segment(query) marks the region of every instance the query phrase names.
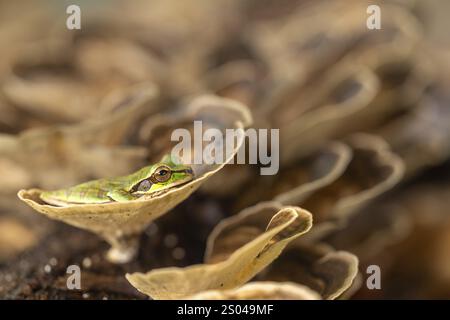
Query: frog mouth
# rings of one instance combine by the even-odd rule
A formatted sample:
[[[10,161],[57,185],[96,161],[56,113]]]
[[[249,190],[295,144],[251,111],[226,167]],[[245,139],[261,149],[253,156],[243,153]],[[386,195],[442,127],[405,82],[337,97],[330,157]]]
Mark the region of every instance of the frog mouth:
[[[194,173],[192,169],[193,168],[185,168],[187,169],[173,170],[172,169],[172,173],[185,173],[190,175],[194,175]]]

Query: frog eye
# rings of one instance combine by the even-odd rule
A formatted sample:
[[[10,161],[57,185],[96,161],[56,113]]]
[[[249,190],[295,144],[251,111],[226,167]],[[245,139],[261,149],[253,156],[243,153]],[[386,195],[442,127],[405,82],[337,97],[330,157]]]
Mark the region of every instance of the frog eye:
[[[141,192],[145,192],[149,191],[152,185],[152,183],[151,182],[147,180],[143,180],[143,181],[139,183],[137,190],[137,191]]]
[[[157,183],[160,183],[168,181],[171,177],[172,173],[170,168],[166,166],[159,166],[155,171],[152,176],[153,180]]]

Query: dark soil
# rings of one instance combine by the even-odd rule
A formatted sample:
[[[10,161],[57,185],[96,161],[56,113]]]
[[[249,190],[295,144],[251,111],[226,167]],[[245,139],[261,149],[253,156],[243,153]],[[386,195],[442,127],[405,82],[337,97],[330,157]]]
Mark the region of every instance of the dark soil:
[[[147,296],[140,293],[128,283],[124,274],[135,272],[145,272],[155,268],[174,266],[184,266],[202,262],[207,235],[218,221],[223,218],[223,209],[217,206],[217,202],[212,202],[195,195],[148,227],[141,237],[141,247],[137,258],[132,262],[122,265],[115,265],[108,262],[104,257],[109,245],[93,234],[57,221],[52,221],[31,211],[28,217],[33,220],[33,224],[45,225],[45,234],[35,246],[28,250],[0,265],[0,297],[4,299],[147,299]],[[81,270],[81,290],[70,290],[67,286],[67,280],[71,274],[65,273],[69,265],[78,265]]]

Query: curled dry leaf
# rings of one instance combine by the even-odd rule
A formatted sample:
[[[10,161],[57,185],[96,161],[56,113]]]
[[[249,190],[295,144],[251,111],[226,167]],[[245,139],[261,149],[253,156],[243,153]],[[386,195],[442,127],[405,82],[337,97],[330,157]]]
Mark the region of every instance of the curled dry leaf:
[[[349,250],[357,254],[363,264],[369,264],[375,260],[389,260],[396,254],[388,252],[386,248],[403,251],[404,244],[414,239],[422,246],[428,255],[431,251],[431,246],[423,245],[423,241],[433,241],[423,236],[423,232],[430,232],[430,239],[435,239],[441,237],[441,233],[447,234],[447,212],[441,208],[447,208],[450,203],[450,188],[444,176],[435,177],[440,181],[423,182],[409,185],[397,193],[383,197],[383,203],[376,202],[359,214],[350,219],[347,226],[340,232],[335,232],[325,239],[334,246],[345,250]],[[421,264],[437,264],[440,258],[424,259],[416,254],[422,250],[414,246],[415,253],[406,264],[416,265]],[[444,273],[436,272],[437,276]],[[445,258],[445,253],[440,256]],[[445,246],[445,242],[440,243]]]
[[[378,49],[383,51],[371,50],[367,55],[368,57],[362,57],[358,60],[351,57],[347,57],[347,61],[354,63],[360,60],[364,66],[369,67],[378,80],[378,84],[377,93],[369,103],[363,107],[345,116],[345,121],[338,119],[331,123],[333,137],[343,137],[347,135],[361,130],[366,131],[381,125],[396,115],[409,108],[414,107],[426,88],[431,82],[433,78],[433,70],[428,59],[421,57],[409,51],[389,47],[386,51],[384,46]],[[342,64],[347,63],[343,60]]]
[[[175,108],[165,113],[161,113],[148,119],[142,126],[139,134],[142,144],[148,145],[152,159],[156,160],[171,150],[178,141],[172,141],[171,137],[174,129],[181,128],[188,130],[191,136],[195,137],[195,126],[194,121],[202,121],[202,130],[204,131],[210,128],[217,128],[223,131],[230,127],[223,124],[231,123],[239,119],[245,128],[252,124],[252,116],[248,109],[243,107],[241,103],[230,99],[222,98],[212,95],[204,95],[199,98],[189,103],[188,109],[182,104]],[[220,195],[229,193],[231,189],[249,177],[249,168],[246,166],[240,166],[228,165],[204,183],[205,189],[202,185],[202,191],[206,190],[209,192]],[[211,142],[207,141],[203,141],[203,149]],[[223,103],[226,103],[227,108],[223,109]],[[195,147],[191,144],[191,148]]]
[[[234,247],[228,247],[221,253],[219,261],[215,260],[210,264],[196,265],[184,268],[168,268],[150,271],[146,274],[139,273],[127,274],[127,280],[140,291],[156,299],[174,299],[181,298],[209,290],[224,290],[237,288],[242,285],[277,258],[286,246],[290,242],[309,230],[312,225],[311,213],[297,207],[283,207],[275,204],[271,206],[261,206],[250,209],[240,214],[240,216],[249,216],[249,210],[255,214],[259,213],[264,214],[265,219],[259,219],[260,224],[252,230],[252,236],[247,238],[243,241],[234,243]]]
[[[25,180],[31,184],[24,184],[20,187],[27,187],[33,184],[45,188],[54,188],[65,187],[93,177],[99,177],[109,168],[108,176],[119,175],[128,173],[142,163],[146,155],[146,151],[142,148],[136,147],[116,147],[128,133],[132,124],[141,116],[148,106],[148,102],[156,98],[157,90],[154,85],[147,83],[142,83],[117,92],[112,96],[106,98],[111,104],[105,103],[105,108],[109,109],[108,115],[101,118],[92,118],[77,124],[56,126],[26,130],[18,135],[0,135],[0,157],[14,163],[29,176]],[[100,156],[98,161],[92,161],[96,156]],[[114,166],[111,166],[111,159],[115,159]],[[105,163],[110,163],[105,168]],[[152,107],[155,112],[156,107]]]
[[[99,107],[103,97],[118,89],[130,86],[137,83],[150,82],[158,83],[158,74],[163,73],[157,68],[159,67],[144,50],[133,44],[124,40],[113,39],[109,40],[87,36],[77,37],[66,34],[58,40],[61,44],[52,46],[46,50],[41,49],[49,47],[43,40],[37,46],[41,50],[33,50],[35,56],[21,55],[15,63],[11,75],[6,78],[0,89],[8,100],[17,108],[36,118],[52,122],[71,123],[82,121],[88,117],[103,116],[102,111]]]
[[[268,267],[258,278],[258,280],[267,281],[289,281],[306,286],[319,293],[322,298],[327,299],[335,299],[348,290],[352,285],[354,280],[358,273],[358,258],[354,255],[345,251],[336,251],[327,245],[318,243],[305,245],[300,241],[293,241],[273,264]]]
[[[301,205],[314,213],[315,228],[304,238],[309,240],[322,238],[332,230],[345,223],[349,216],[356,212],[373,200],[396,185],[403,178],[404,166],[402,160],[392,152],[386,142],[377,136],[365,134],[354,134],[347,140],[353,151],[353,158],[342,176],[331,184],[315,193],[300,203],[291,202],[287,196],[284,202],[293,205]]]
[[[260,24],[256,24],[249,34],[249,40],[265,59],[268,63],[276,77],[282,79],[295,79],[303,83],[319,66],[324,64],[329,65],[350,48],[359,36],[354,36],[357,31],[354,25],[356,21],[350,16],[354,15],[348,6],[341,3],[334,2],[326,5],[322,3],[299,8],[282,20],[271,23],[264,21]],[[332,18],[331,14],[337,14],[336,11],[340,12],[339,15],[345,14],[347,19],[338,20]],[[320,19],[317,19],[317,12],[321,12]],[[308,32],[299,32],[299,30],[308,30]],[[328,21],[327,25],[321,21]]]
[[[386,13],[383,30],[378,33],[371,32],[366,28],[360,28],[366,19],[359,12],[366,10],[370,3],[363,1],[349,1],[351,2],[313,3],[299,7],[283,19],[257,24],[249,39],[271,67],[276,84],[262,107],[266,112],[266,118],[273,120],[272,127],[283,128],[281,135],[281,155],[282,163],[290,163],[292,154],[300,152],[307,156],[324,139],[344,137],[348,133],[366,129],[395,113],[406,104],[411,105],[421,94],[431,78],[430,65],[423,57],[419,57],[414,53],[421,38],[422,32],[420,25],[413,16],[397,5],[384,4],[380,5]],[[368,72],[373,81],[365,81],[370,94],[356,106],[350,103],[339,103],[339,98],[356,102],[352,97],[355,93],[368,91],[356,81],[345,90],[334,90],[330,84],[330,79],[338,77],[339,71],[357,67],[356,74]],[[338,97],[333,104],[333,93],[338,93],[334,97]],[[335,20],[336,14],[342,18]],[[334,104],[340,107],[331,108]],[[331,97],[321,101],[325,97]]]
[[[377,125],[388,117],[400,111],[400,110],[414,106],[434,79],[436,70],[428,57],[424,57],[417,53],[409,51],[404,48],[400,49],[396,46],[387,48],[383,47],[385,46],[368,51],[366,55],[359,56],[357,60],[371,68],[380,80],[380,91],[374,100],[371,105],[372,109],[368,109],[365,121],[368,125]],[[370,119],[371,115],[376,118]]]
[[[376,202],[350,218],[346,225],[342,230],[336,231],[327,236],[326,241],[335,247],[341,249],[348,250],[357,255],[360,261],[364,264],[391,246],[400,242],[412,233],[412,219],[408,215],[408,211],[398,205],[386,201],[382,203]]]
[[[139,133],[140,142],[147,145],[152,155],[155,159],[168,152],[175,144],[171,137],[173,130],[179,128],[187,129],[192,136],[194,136],[194,121],[202,121],[202,129],[215,128],[222,130],[227,128],[232,129],[237,127],[229,125],[240,121],[242,128],[247,127],[252,124],[252,117],[250,111],[242,104],[233,100],[219,97],[215,95],[201,95],[194,99],[187,99],[176,106],[165,112],[160,112],[148,118],[141,127]]]
[[[103,38],[96,36],[86,36],[73,42],[76,52],[74,55],[74,62],[75,68],[89,80],[93,80],[97,82],[106,81],[107,79],[122,78],[124,83],[131,82],[130,83],[148,81],[153,82],[160,86],[163,76],[164,67],[161,61],[150,51],[145,50],[135,42],[121,38],[111,38],[107,37]]]
[[[208,237],[207,244],[205,251],[205,263],[217,263],[225,260],[230,256],[238,249],[259,235],[266,229],[267,223],[273,216],[277,212],[282,210],[283,206],[276,202],[263,202],[256,205],[246,208],[239,213],[223,220],[215,227]]]
[[[350,107],[345,112],[332,108],[321,115],[321,110],[327,110],[326,102],[321,102],[323,106],[316,107],[298,119],[299,125],[283,125],[286,129],[281,137],[281,142],[285,151],[281,154],[282,161],[290,162],[295,152],[306,154],[316,146],[308,146],[308,142],[329,137],[338,138],[359,130],[366,130],[376,127],[395,115],[415,104],[433,78],[433,71],[428,60],[404,50],[389,48],[389,51],[375,54],[371,50],[365,58],[355,59],[350,57],[339,63],[343,66],[360,63],[370,70],[373,78],[378,79],[371,88],[373,95],[367,97],[358,104],[354,104],[354,109],[350,108],[351,104],[339,104],[337,105]],[[293,110],[300,110],[292,106],[306,107],[311,104],[311,94],[305,93],[299,102],[288,102],[285,106],[277,107],[274,111],[291,118]],[[358,93],[358,87],[354,86],[353,91],[347,88],[347,100],[357,102],[358,100],[351,99],[353,94]],[[334,95],[340,92],[340,97],[346,97],[346,90],[334,90]],[[325,93],[319,96],[332,96],[330,89],[326,89]],[[316,133],[314,127],[317,123],[321,129]],[[332,116],[334,111],[336,117]],[[272,118],[277,119],[276,115]],[[299,130],[302,134],[298,134]]]
[[[156,101],[159,95],[159,89],[154,83],[145,81],[120,89],[114,91],[104,97],[99,107],[102,112],[99,116],[85,121],[81,127],[73,126],[67,128],[72,128],[76,131],[82,131],[78,133],[88,142],[94,142],[109,145],[115,145],[121,143],[129,132],[131,128],[141,117],[159,113],[160,106]]]
[[[302,237],[292,240],[276,260],[257,276],[258,280],[267,281],[288,281],[304,285],[316,291],[325,299],[333,299],[349,288],[358,270],[358,259],[350,253],[344,252],[337,252],[326,246],[318,244],[303,244]],[[212,232],[208,239],[205,257],[206,263],[217,263],[226,259],[232,252],[258,235],[264,223],[271,215],[273,211],[284,207],[276,202],[265,202],[246,209],[237,215],[221,221]]]
[[[170,210],[185,199],[193,192],[207,179],[223,167],[235,154],[243,142],[243,136],[234,144],[226,147],[233,151],[229,158],[223,164],[201,165],[193,168],[196,176],[195,180],[156,196],[143,196],[136,200],[125,202],[112,202],[101,204],[79,204],[60,207],[49,205],[40,199],[41,189],[20,190],[18,194],[19,198],[39,212],[51,218],[59,220],[83,229],[89,230],[101,236],[111,244],[112,249],[109,253],[109,258],[116,262],[127,262],[136,253],[138,236],[149,223]],[[231,115],[222,117],[220,113],[215,114],[221,118],[215,120],[224,127],[231,128],[243,128],[243,123],[248,112],[242,105],[227,105],[228,100],[214,97],[199,97],[186,107],[188,113],[196,114],[202,110],[207,113],[211,111],[208,107],[214,109],[219,108],[224,115],[228,110]],[[236,107],[240,106],[241,110]]]
[[[218,1],[221,10],[217,10],[218,3],[212,3],[207,0],[187,0],[182,3],[175,0],[149,2],[137,1],[132,6],[122,3],[102,9],[107,11],[106,15],[103,10],[100,15],[94,16],[96,22],[100,20],[105,28],[111,32],[133,38],[148,47],[157,49],[161,55],[168,59],[188,53],[192,50],[204,51],[211,50],[216,45],[223,42],[227,34],[223,32],[229,24],[235,22],[237,12],[233,10],[236,6],[235,1]]]
[[[248,106],[251,109],[255,109],[257,101],[258,95],[260,95],[262,90],[260,82],[263,75],[263,71],[261,66],[251,60],[242,60],[244,59],[228,62],[210,71],[206,77],[206,81],[208,88],[218,95],[236,100],[241,102]]]
[[[213,3],[206,0],[187,0],[182,3],[172,0],[168,1],[156,1],[149,3],[139,1],[133,5],[125,4],[118,4],[102,9],[101,14],[94,17],[97,25],[99,20],[107,30],[108,34],[113,33],[125,38],[131,38],[146,48],[150,48],[149,52],[155,51],[157,55],[164,63],[164,83],[160,85],[165,88],[164,92],[169,96],[178,98],[188,95],[203,93],[202,77],[208,65],[208,54],[218,46],[226,42],[231,32],[235,32],[240,24],[236,24],[236,19],[240,14],[235,10],[237,3],[233,1],[225,1],[219,0]]]
[[[316,292],[307,287],[293,283],[287,282],[278,282],[262,281],[260,282],[253,282],[246,284],[239,288],[228,290],[213,290],[201,292],[185,298],[191,300],[317,300],[321,299],[320,295]]]
[[[41,42],[42,45],[40,49],[47,48],[51,46],[55,39],[63,35],[67,38],[67,32],[61,28],[52,28],[55,21],[54,18],[58,11],[56,7],[47,2],[43,2],[40,6],[34,6],[30,11],[30,2],[13,4],[1,4],[2,19],[0,29],[0,45],[2,48],[2,60],[0,63],[0,74],[3,75],[8,73],[19,55],[24,54],[28,54],[31,58],[37,52],[32,49],[37,49],[35,45],[38,39],[47,39]],[[23,21],[29,22],[24,25]]]
[[[305,90],[300,98],[288,103],[283,107],[277,107],[270,112],[275,114],[269,118],[274,120],[272,127],[284,129],[280,132],[280,163],[289,164],[294,159],[313,152],[326,141],[344,134],[342,130],[344,123],[348,124],[349,119],[353,119],[367,107],[376,95],[379,85],[378,80],[371,70],[361,65],[353,64],[344,64],[331,71],[327,79],[313,85],[314,90]]]
[[[383,28],[376,33],[367,28],[361,28],[361,25],[365,25],[367,17],[360,14],[368,9],[370,2],[357,0],[344,2],[336,1],[329,3],[319,2],[309,3],[294,10],[283,19],[268,22],[264,19],[261,24],[256,23],[248,38],[255,48],[267,62],[276,78],[286,83],[293,81],[301,84],[336,62],[343,56],[349,53],[358,52],[366,48],[372,48],[378,44],[383,43],[392,45],[402,43],[402,47],[415,45],[421,35],[421,28],[413,16],[397,6],[384,3],[380,5],[385,13],[383,20]],[[341,19],[336,19],[337,15]]]
[[[402,177],[404,169],[403,163],[399,157],[390,151],[390,148],[385,141],[376,136],[365,134],[354,134],[348,140],[349,145],[353,148],[353,157],[343,175],[332,184],[318,193],[313,195],[302,204],[306,205],[323,202],[330,203],[330,201],[319,201],[333,198],[332,194],[337,201],[333,206],[336,210],[317,210],[321,212],[327,211],[331,216],[337,218],[345,216],[356,210],[365,203],[393,187]]]
[[[404,49],[400,49],[396,46],[387,48],[383,47],[370,50],[365,56],[361,56],[355,61],[360,61],[372,69],[379,80],[380,86],[377,94],[367,107],[349,118],[347,123],[343,124],[339,130],[340,134],[355,132],[359,130],[369,131],[384,125],[387,122],[399,115],[406,112],[410,109],[415,108],[419,99],[423,96],[425,89],[432,83],[434,71],[429,59]]]
[[[288,167],[282,167],[277,175],[273,176],[263,176],[253,177],[254,181],[248,186],[246,191],[241,192],[236,207],[240,209],[257,203],[261,201],[274,200],[284,204],[290,204],[299,203],[313,193],[330,184],[341,176],[350,162],[352,155],[352,151],[350,147],[340,142],[330,142],[316,152],[309,156],[298,160]]]
[[[272,199],[286,205],[293,203],[300,203],[310,195],[320,189],[332,183],[341,176],[346,169],[352,158],[352,150],[345,144],[338,142],[331,142],[326,145],[309,159],[309,167],[307,164],[307,168],[303,167],[304,171],[311,175],[307,181],[303,181],[293,186],[287,191],[281,192]],[[302,164],[306,164],[306,161],[301,160]],[[296,165],[293,170],[297,171]],[[299,170],[302,170],[301,164]]]
[[[34,115],[38,115],[43,118],[64,122],[73,122],[78,121],[86,117],[86,115],[92,116],[92,113],[99,101],[98,94],[105,93],[107,90],[100,92],[99,88],[94,88],[83,85],[67,77],[64,79],[58,78],[35,81],[26,80],[17,76],[11,76],[1,89],[9,101],[18,108]]]
[[[293,90],[296,96],[292,97],[286,95],[279,105],[272,105],[273,109],[265,110],[267,119],[270,119],[272,128],[281,128],[279,141],[280,161],[282,166],[292,164],[301,157],[305,157],[315,152],[327,141],[332,137],[343,135],[347,131],[343,129],[350,122],[357,122],[376,94],[378,89],[378,81],[374,74],[368,69],[363,66],[346,63],[333,69],[330,76],[315,82],[309,87],[302,89],[300,94]],[[223,190],[222,194],[231,195],[239,190],[254,177],[247,167],[239,167],[234,170],[235,174],[230,170],[222,172],[221,180],[217,177],[209,183],[215,195]],[[225,187],[218,187],[221,183]],[[211,184],[216,181],[216,185]]]
[[[417,107],[407,113],[392,120],[385,125],[374,131],[379,134],[391,144],[394,151],[399,154],[405,163],[406,171],[406,177],[408,178],[418,174],[428,167],[440,164],[447,159],[450,154],[450,145],[448,142],[450,138],[450,110],[448,107],[450,99],[449,95],[440,90],[436,90],[420,101]]]
[[[228,196],[234,194],[252,175],[251,168],[247,166],[232,164],[230,164],[209,180],[201,187],[201,191],[208,194],[212,194],[219,197],[222,196]],[[250,112],[244,116],[245,120],[246,126],[250,126],[253,120]],[[238,105],[233,102],[235,100],[228,100],[230,104],[234,104],[236,108]],[[235,157],[233,163],[235,163],[236,157]],[[247,147],[244,144],[243,148]],[[218,109],[217,112],[221,112]],[[233,117],[237,115],[235,114]],[[209,102],[212,103],[213,101]]]
[[[212,196],[225,199],[228,197],[234,197],[245,189],[245,185],[255,177],[255,173],[251,167],[243,165],[236,164],[232,164],[221,171],[215,176],[202,186],[200,192]]]

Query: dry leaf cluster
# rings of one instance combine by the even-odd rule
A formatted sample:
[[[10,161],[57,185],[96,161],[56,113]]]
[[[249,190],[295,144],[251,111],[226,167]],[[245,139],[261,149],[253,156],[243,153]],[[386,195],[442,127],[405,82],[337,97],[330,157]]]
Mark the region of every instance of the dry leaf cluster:
[[[97,298],[214,299],[450,298],[450,219],[447,212],[450,196],[450,44],[448,19],[440,13],[449,8],[447,1],[381,0],[382,30],[366,29],[367,7],[372,2],[364,0],[244,0],[163,0],[153,1],[134,0],[111,3],[107,6],[83,2],[81,30],[67,30],[64,4],[42,1],[0,2],[0,259],[0,298]],[[201,120],[205,129],[279,129],[280,171],[274,176],[262,176],[257,165],[194,165],[195,180],[155,197],[144,197],[130,202],[53,206],[39,199],[41,191],[68,187],[85,181],[128,174],[166,155],[176,143],[169,140],[174,129],[184,128],[192,132],[194,120]],[[72,292],[65,287],[66,268],[73,263],[82,266],[84,281],[82,291]],[[369,290],[366,285],[368,265],[379,265],[382,271],[382,290]],[[228,162],[232,160],[246,139],[239,139]]]

